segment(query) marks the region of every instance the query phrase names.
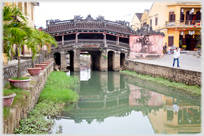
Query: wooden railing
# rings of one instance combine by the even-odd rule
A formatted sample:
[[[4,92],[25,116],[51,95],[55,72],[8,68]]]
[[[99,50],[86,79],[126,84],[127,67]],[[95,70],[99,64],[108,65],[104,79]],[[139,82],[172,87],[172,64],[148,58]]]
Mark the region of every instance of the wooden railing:
[[[78,43],[90,43],[90,44],[94,43],[99,44],[103,44],[104,42],[104,40],[102,39],[78,39]]]

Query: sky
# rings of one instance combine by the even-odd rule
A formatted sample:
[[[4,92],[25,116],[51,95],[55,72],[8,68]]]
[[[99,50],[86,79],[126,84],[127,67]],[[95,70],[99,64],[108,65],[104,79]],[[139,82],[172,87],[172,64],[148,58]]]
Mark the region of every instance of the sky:
[[[125,2],[75,2],[64,2],[60,1],[58,2],[41,2],[40,1],[39,6],[35,6],[35,24],[37,28],[41,26],[45,28],[46,26],[46,20],[51,19],[55,20],[56,19],[63,20],[67,20],[74,19],[75,14],[76,15],[81,15],[84,19],[90,14],[95,20],[99,15],[104,16],[105,20],[115,21],[118,20],[124,20],[130,22],[131,22],[135,13],[143,13],[145,9],[150,9],[153,3],[154,2],[137,2],[139,1],[133,2],[134,1],[130,2],[131,1]]]

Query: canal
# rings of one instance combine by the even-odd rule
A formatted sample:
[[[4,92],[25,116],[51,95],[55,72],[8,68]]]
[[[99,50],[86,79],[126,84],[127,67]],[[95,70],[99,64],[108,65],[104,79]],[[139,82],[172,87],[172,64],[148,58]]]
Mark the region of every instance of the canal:
[[[87,67],[81,66],[81,72],[75,72],[67,73],[68,77],[70,75],[76,76],[80,78],[80,87],[75,90],[79,95],[80,98],[78,102],[66,107],[59,119],[55,120],[55,126],[52,131],[54,132],[57,126],[61,126],[62,129],[61,134],[195,134],[201,132],[201,109],[200,105],[201,101],[200,98],[179,92],[171,88],[139,79],[129,76],[123,75],[118,72],[106,72],[92,71]],[[72,110],[68,110],[71,106]]]

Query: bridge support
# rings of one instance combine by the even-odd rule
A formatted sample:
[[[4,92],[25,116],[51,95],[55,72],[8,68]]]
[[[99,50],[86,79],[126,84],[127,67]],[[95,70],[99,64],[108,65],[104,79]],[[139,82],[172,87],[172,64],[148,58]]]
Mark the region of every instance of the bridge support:
[[[113,70],[115,71],[119,71],[120,69],[120,52],[116,51],[114,55],[114,56],[113,60],[114,58],[113,64],[114,62],[113,66],[114,66]]]
[[[64,51],[62,51],[60,52],[61,56],[61,64],[60,68],[61,66],[61,71],[66,71],[67,70],[67,66],[66,61],[67,63],[66,58],[66,52]]]
[[[100,59],[100,71],[108,71],[108,58],[105,58],[109,55],[108,54],[105,50],[104,52],[101,52]]]
[[[74,71],[80,71],[80,50],[79,49],[75,49],[74,52]]]

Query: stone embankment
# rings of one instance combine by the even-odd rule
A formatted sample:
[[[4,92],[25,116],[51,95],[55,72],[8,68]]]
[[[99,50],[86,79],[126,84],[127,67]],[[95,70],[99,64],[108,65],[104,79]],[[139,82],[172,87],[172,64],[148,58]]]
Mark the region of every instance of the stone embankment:
[[[35,76],[33,77],[28,74],[29,73],[24,74],[24,77],[29,77],[31,80],[29,86],[24,90],[27,91],[28,91],[30,95],[28,96],[30,97],[26,98],[27,104],[28,102],[27,106],[20,106],[20,105],[13,107],[15,108],[10,109],[10,113],[11,115],[8,119],[4,120],[3,129],[3,133],[6,134],[13,134],[15,129],[15,128],[19,128],[19,123],[20,119],[28,117],[27,116],[27,115],[31,109],[33,109],[35,105],[38,101],[39,95],[40,97],[41,90],[43,90],[43,89],[48,77],[49,77],[50,73],[52,73],[53,69],[53,63],[51,63],[43,70],[41,72],[39,76]],[[21,64],[21,66],[24,66],[24,70],[27,66],[31,67],[29,65],[30,63],[28,62],[23,63],[25,64]],[[15,67],[14,65],[13,67]]]
[[[188,70],[179,68],[175,68],[166,66],[159,65],[147,63],[138,61],[126,60],[125,69],[132,71],[134,71],[140,74],[146,75],[150,75],[153,77],[162,77],[166,79],[170,79],[172,81],[183,83],[189,85],[197,85],[201,86],[201,72],[197,71]]]

